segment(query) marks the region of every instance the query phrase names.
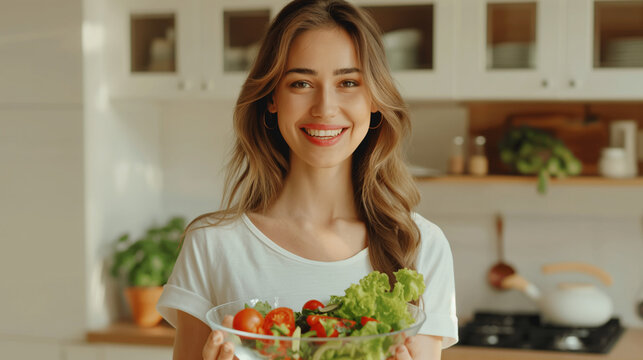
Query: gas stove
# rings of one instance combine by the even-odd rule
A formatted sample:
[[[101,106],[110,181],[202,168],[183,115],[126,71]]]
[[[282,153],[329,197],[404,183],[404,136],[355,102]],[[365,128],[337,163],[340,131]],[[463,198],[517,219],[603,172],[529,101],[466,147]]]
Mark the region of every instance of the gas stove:
[[[477,312],[472,320],[459,329],[459,345],[504,348],[540,350],[585,353],[608,353],[624,331],[618,318],[613,318],[600,327],[586,328],[577,328],[553,326],[541,322],[540,316],[535,313],[513,313]]]

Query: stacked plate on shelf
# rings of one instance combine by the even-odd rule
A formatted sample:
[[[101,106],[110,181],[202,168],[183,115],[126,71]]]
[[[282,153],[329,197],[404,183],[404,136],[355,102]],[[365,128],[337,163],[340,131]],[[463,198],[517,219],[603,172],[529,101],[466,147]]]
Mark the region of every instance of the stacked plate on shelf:
[[[402,70],[415,69],[419,67],[419,54],[422,37],[422,33],[419,29],[413,28],[405,28],[387,32],[382,35],[382,39],[387,59],[391,70]]]
[[[534,42],[504,42],[490,45],[487,49],[487,63],[490,68],[495,69],[516,69],[533,68],[535,64],[534,58],[535,60]]]
[[[643,37],[621,37],[619,38],[615,38],[607,41],[606,46],[605,60],[602,66],[605,67],[643,67]]]

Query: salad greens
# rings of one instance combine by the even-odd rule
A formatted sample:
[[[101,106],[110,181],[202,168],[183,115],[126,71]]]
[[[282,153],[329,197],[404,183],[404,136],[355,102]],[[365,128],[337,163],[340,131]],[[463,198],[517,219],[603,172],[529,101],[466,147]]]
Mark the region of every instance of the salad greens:
[[[360,321],[361,317],[368,317],[376,319],[380,322],[390,326],[394,330],[400,330],[412,324],[414,320],[407,308],[407,302],[418,300],[425,289],[423,276],[415,271],[407,269],[402,269],[394,273],[396,282],[391,292],[388,276],[377,271],[373,271],[359,281],[359,284],[353,284],[345,291],[345,296],[331,296],[330,304],[341,303],[341,306],[330,315],[357,321]]]
[[[425,283],[422,275],[413,270],[402,269],[394,273],[396,281],[392,291],[387,274],[374,271],[346,289],[344,296],[331,296],[330,302],[323,309],[303,309],[295,314],[296,328],[291,337],[296,338],[290,343],[277,340],[273,341],[241,339],[246,346],[253,347],[268,359],[291,360],[333,360],[346,359],[381,360],[390,356],[389,349],[395,344],[403,340],[403,335],[389,336],[381,336],[358,342],[345,341],[351,337],[384,334],[409,327],[416,321],[408,309],[408,302],[418,300],[425,291]],[[272,310],[267,302],[259,302],[253,307],[264,315]],[[272,326],[272,334],[288,336],[288,327],[280,330],[278,324]],[[314,342],[299,341],[307,337],[324,337],[327,341]]]

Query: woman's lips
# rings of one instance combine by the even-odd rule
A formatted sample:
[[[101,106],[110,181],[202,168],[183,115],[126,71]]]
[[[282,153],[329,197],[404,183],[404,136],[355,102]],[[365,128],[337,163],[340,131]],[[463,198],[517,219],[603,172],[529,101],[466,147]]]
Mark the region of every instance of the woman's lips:
[[[344,133],[346,128],[330,125],[315,125],[317,126],[305,127],[300,128],[304,134],[309,141],[316,145],[323,146],[329,146],[334,144],[338,142]]]

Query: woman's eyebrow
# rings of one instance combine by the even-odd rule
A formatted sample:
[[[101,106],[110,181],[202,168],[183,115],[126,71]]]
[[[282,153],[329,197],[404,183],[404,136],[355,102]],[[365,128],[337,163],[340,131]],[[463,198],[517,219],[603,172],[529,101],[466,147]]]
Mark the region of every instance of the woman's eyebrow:
[[[285,74],[294,73],[310,75],[314,75],[314,76],[318,75],[318,72],[312,69],[304,68],[293,68],[288,70],[287,70]],[[342,75],[357,72],[361,72],[358,68],[354,67],[350,68],[344,68],[338,69],[333,72],[334,75]]]
[[[339,69],[334,71],[334,75],[343,75],[356,72],[360,72],[360,69],[356,68],[357,67],[353,67],[351,68],[345,68]]]

